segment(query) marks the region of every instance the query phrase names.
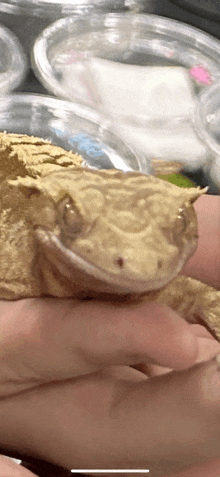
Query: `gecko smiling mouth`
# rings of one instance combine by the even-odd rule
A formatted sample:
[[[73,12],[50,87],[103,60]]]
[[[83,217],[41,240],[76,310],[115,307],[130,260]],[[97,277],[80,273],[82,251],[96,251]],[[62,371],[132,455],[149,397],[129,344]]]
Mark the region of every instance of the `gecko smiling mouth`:
[[[56,267],[57,271],[69,281],[87,290],[93,291],[121,294],[141,294],[150,291],[155,291],[163,287],[178,275],[185,262],[185,255],[187,252],[185,248],[173,265],[172,272],[162,277],[156,275],[153,280],[148,278],[144,279],[128,272],[126,276],[126,261],[124,261],[123,256],[119,255],[116,261],[116,266],[124,272],[120,274],[114,274],[95,264],[90,260],[81,255],[78,250],[70,250],[64,246],[58,237],[52,232],[41,227],[36,227],[35,231],[36,237],[42,251],[44,251],[44,256]],[[158,269],[160,272],[161,264],[158,260]]]

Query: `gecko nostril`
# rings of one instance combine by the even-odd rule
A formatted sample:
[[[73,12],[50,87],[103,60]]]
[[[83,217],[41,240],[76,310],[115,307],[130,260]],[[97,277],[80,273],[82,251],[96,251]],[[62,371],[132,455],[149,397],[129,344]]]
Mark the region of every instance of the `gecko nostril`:
[[[123,268],[124,264],[124,261],[122,257],[118,257],[116,261],[116,265],[117,264],[119,268]]]
[[[41,193],[39,189],[36,188],[38,187],[29,187],[24,193],[26,194],[27,198],[29,198],[33,195],[38,195],[38,197]]]
[[[157,262],[157,268],[160,269],[161,269],[163,265],[163,262],[160,258]]]

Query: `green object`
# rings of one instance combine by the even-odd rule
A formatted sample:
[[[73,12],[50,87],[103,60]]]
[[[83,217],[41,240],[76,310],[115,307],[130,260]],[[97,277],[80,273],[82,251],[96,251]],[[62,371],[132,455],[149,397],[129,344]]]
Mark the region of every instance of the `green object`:
[[[192,181],[186,177],[181,174],[166,174],[164,175],[158,175],[157,177],[177,185],[177,186],[182,187],[196,187],[196,184]]]

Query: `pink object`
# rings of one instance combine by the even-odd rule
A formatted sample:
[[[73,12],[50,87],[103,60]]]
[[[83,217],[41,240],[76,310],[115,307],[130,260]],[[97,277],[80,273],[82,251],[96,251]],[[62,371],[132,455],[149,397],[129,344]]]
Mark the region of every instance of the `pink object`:
[[[206,69],[202,66],[194,66],[196,67],[192,67],[189,71],[189,75],[199,84],[206,85],[211,85],[213,82],[213,80],[208,70]]]
[[[85,58],[85,53],[83,53],[79,51],[71,51],[67,54],[69,55],[67,59],[66,60],[65,64],[69,65],[70,64],[75,63]]]

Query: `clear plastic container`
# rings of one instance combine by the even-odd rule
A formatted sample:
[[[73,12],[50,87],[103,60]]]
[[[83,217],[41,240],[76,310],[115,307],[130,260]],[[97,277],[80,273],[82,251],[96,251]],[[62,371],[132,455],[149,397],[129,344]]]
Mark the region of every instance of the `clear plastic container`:
[[[35,42],[32,57],[32,64],[37,76],[47,89],[55,95],[95,108],[111,120],[118,134],[132,145],[143,157],[143,163],[152,157],[164,159],[179,160],[191,170],[204,166],[210,159],[210,152],[199,136],[194,126],[194,114],[197,100],[201,92],[207,90],[220,79],[220,42],[211,36],[195,28],[174,20],[154,15],[120,13],[94,14],[87,16],[61,19],[46,28]],[[172,98],[172,105],[168,104]]]
[[[26,57],[20,44],[16,36],[9,30],[4,26],[0,24],[0,95],[8,93],[12,91],[21,84],[25,76],[27,69],[27,64]]]
[[[27,53],[29,53],[36,38],[45,27],[59,18],[75,14],[80,15],[85,14],[89,14],[94,11],[119,11],[126,8],[126,4],[138,4],[139,0],[127,1],[129,0],[64,0],[4,0],[0,2],[0,21],[16,34],[20,40],[23,47]]]
[[[131,149],[118,137],[111,130],[108,124],[104,122],[98,113],[76,104],[50,97],[32,94],[22,94],[21,93],[0,97],[0,131],[5,131],[9,133],[15,133],[32,135],[50,140],[53,144],[78,153],[83,157],[86,166],[101,169],[117,168],[125,171],[136,170],[140,170],[138,159]]]
[[[212,160],[211,164],[207,168],[207,172],[211,181],[216,185],[218,189],[218,193],[220,193],[220,81],[211,88],[206,92],[203,92],[200,96],[197,106],[196,121],[196,126],[199,133],[201,137],[205,142],[208,146],[212,152]]]
[[[200,135],[204,138],[206,143],[209,144],[210,149],[215,153],[220,155],[220,81],[207,91],[202,93],[198,98],[196,116],[196,125],[197,129],[200,133]]]
[[[175,20],[165,18],[155,15],[146,15],[123,13],[111,13],[104,15],[94,13],[83,17],[71,17],[58,20],[43,31],[34,44],[32,59],[35,70],[39,78],[51,93],[70,99],[78,99],[87,104],[91,101],[86,94],[81,92],[79,83],[79,91],[68,88],[68,84],[62,80],[65,75],[74,68],[80,70],[81,80],[81,89],[83,90],[83,81],[88,84],[88,61],[92,56],[125,64],[147,66],[182,66],[187,70],[197,93],[202,89],[206,89],[220,77],[220,42],[211,36],[195,28]]]

